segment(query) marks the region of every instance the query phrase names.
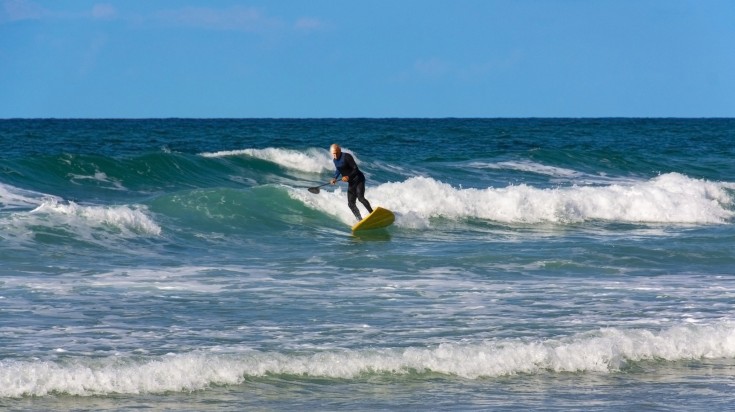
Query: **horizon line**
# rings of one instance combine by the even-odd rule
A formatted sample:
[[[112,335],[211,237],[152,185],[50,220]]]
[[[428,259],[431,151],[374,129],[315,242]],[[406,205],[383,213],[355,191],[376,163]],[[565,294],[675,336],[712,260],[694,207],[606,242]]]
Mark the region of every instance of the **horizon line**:
[[[694,120],[699,119],[719,119],[723,120],[730,119],[735,119],[735,117],[717,116],[520,116],[478,117],[474,116],[460,117],[456,116],[436,117],[371,117],[367,116],[349,117],[181,117],[177,116],[157,117],[55,117],[0,117],[1,121],[16,120],[534,120],[532,119],[545,120],[563,119],[570,120],[621,119],[690,119]]]

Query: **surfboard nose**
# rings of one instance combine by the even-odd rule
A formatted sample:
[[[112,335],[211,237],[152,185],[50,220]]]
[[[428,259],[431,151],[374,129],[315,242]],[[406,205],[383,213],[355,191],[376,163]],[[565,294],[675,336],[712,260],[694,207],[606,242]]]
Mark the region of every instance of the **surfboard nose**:
[[[381,207],[377,207],[366,217],[352,227],[352,232],[383,228],[391,225],[395,220],[395,216],[393,212],[387,209]]]

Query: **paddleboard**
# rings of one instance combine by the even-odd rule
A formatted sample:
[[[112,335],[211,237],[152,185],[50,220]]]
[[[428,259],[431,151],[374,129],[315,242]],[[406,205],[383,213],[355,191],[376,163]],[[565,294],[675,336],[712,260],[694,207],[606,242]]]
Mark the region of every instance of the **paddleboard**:
[[[357,223],[352,228],[353,232],[376,229],[383,228],[391,225],[395,219],[395,215],[391,211],[381,207],[377,207],[366,217]]]

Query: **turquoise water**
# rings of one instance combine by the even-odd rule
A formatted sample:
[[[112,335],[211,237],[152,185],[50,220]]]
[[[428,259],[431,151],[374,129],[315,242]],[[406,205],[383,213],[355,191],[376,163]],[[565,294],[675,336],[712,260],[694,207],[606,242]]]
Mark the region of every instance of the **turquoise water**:
[[[724,409],[735,402],[735,119],[487,119],[223,120],[165,119],[161,120],[0,120],[0,373],[0,406],[7,409],[108,410],[135,408],[194,410],[295,409],[303,410],[672,409]],[[318,195],[305,189],[326,182],[333,172],[328,147],[336,141],[353,154],[368,180],[366,198],[397,213],[395,224],[387,230],[353,237],[345,185],[325,186]]]

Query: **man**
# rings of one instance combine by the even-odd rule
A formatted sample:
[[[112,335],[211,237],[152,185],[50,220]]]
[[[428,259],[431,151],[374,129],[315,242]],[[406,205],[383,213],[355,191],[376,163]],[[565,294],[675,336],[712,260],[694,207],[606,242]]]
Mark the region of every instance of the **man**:
[[[359,200],[365,207],[370,214],[373,211],[369,203],[364,197],[365,185],[365,176],[359,169],[352,155],[348,153],[342,153],[341,148],[338,144],[331,144],[330,149],[336,170],[333,178],[330,183],[334,185],[341,174],[342,176],[341,180],[349,183],[347,197],[349,206],[358,221],[362,220],[361,214],[356,205],[356,200]]]

